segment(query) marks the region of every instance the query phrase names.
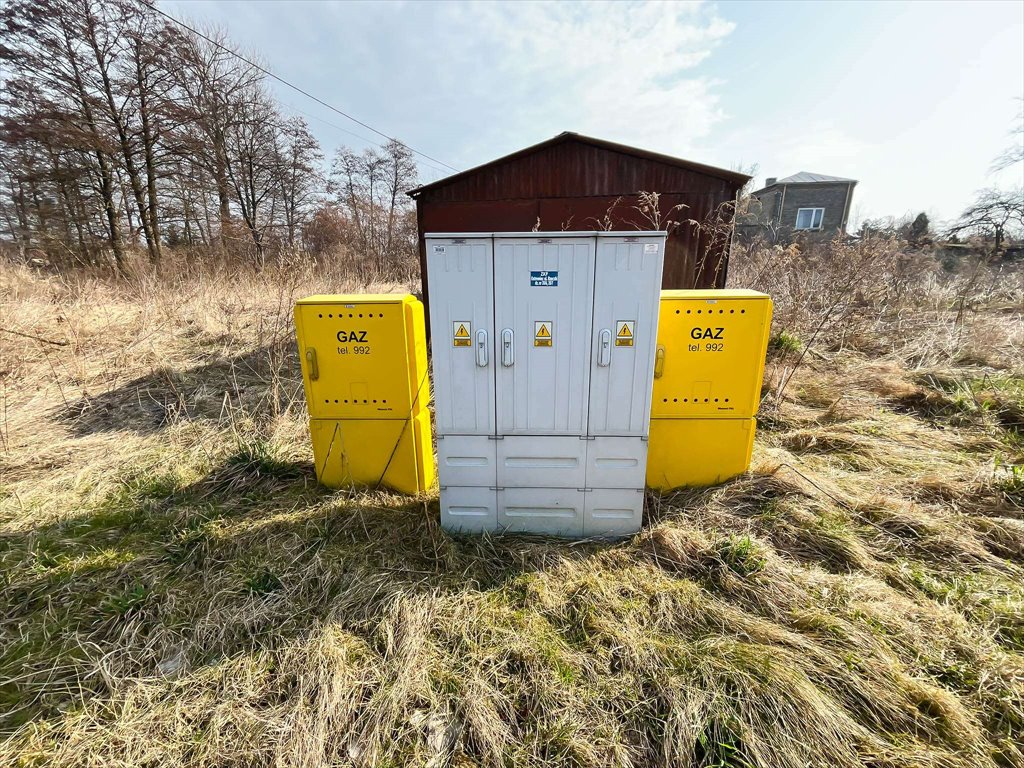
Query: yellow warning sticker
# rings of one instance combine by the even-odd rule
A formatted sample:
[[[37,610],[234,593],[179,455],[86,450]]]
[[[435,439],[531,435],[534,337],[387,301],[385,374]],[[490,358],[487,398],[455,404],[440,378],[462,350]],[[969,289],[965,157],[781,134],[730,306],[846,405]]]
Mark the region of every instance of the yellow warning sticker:
[[[453,321],[453,347],[467,347],[471,346],[471,323],[468,321]]]
[[[634,342],[634,333],[635,321],[617,321],[615,325],[616,329],[616,346],[621,347],[632,347]]]
[[[550,321],[535,321],[535,328],[534,347],[551,347],[553,344],[553,323]]]

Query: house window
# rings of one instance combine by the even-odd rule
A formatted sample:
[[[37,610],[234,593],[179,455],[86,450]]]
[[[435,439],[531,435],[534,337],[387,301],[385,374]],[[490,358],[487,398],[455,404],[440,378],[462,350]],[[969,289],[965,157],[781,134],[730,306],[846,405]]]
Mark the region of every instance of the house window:
[[[797,230],[821,229],[823,217],[824,208],[799,208],[797,212],[796,225]]]

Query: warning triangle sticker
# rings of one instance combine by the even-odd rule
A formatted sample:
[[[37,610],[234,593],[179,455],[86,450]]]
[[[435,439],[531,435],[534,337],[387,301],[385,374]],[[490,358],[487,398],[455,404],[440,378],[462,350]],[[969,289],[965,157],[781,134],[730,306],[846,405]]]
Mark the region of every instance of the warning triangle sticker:
[[[628,325],[624,323],[621,327],[618,333],[618,337],[631,337],[632,334]]]
[[[460,324],[455,334],[455,338],[469,338],[469,333],[464,324]]]
[[[550,338],[550,333],[547,324],[541,324],[538,331],[536,333],[536,337],[543,338]]]

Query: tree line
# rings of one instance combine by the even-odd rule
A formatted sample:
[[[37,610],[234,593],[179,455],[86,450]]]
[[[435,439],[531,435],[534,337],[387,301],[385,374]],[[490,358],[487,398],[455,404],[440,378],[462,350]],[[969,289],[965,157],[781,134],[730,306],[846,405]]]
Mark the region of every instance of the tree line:
[[[214,253],[247,259],[258,265],[296,253],[348,255],[374,270],[414,261],[416,219],[404,191],[416,185],[418,172],[410,150],[398,140],[360,153],[342,147],[325,173],[322,149],[303,118],[283,115],[261,70],[234,54],[223,31],[194,32],[174,24],[142,0],[10,0],[0,11],[0,62],[4,68],[0,107],[0,237],[20,259],[42,258],[59,268],[104,267],[123,272],[137,253],[159,266],[169,248],[203,259]]]

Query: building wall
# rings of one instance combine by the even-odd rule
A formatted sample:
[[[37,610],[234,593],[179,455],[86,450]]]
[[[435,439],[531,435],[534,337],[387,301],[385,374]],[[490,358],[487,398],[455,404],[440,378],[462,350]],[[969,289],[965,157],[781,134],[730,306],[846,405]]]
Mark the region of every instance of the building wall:
[[[832,184],[818,183],[806,185],[787,185],[782,205],[781,228],[787,228],[791,233],[795,228],[798,209],[818,207],[825,208],[822,221],[821,233],[833,235],[843,229],[847,216],[849,183],[836,183]]]
[[[856,182],[837,181],[833,183],[793,184],[775,185],[755,191],[752,195],[753,200],[747,204],[736,221],[736,238],[745,243],[749,243],[766,235],[776,242],[788,242],[797,234],[805,238],[818,239],[833,239],[838,232],[845,232],[849,219]],[[797,212],[802,208],[825,208],[820,229],[797,229]],[[783,211],[779,217],[780,206]]]

